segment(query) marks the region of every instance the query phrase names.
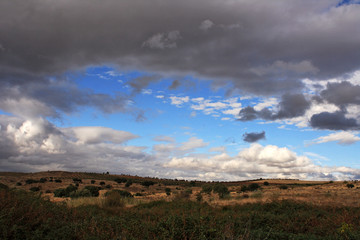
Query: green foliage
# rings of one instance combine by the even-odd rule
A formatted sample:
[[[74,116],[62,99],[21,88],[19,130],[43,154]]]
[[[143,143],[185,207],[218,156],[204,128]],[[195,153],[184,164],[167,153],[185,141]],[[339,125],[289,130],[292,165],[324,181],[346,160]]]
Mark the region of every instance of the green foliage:
[[[47,181],[47,179],[45,178],[40,178],[39,182],[42,183],[48,182]]]
[[[2,183],[0,183],[0,189],[5,189],[6,190],[10,188],[6,185]]]
[[[108,195],[105,207],[112,206],[104,209],[94,206],[82,206],[75,208],[69,208],[64,204],[56,204],[45,200],[33,193],[17,190],[10,190],[0,189],[0,239],[77,239],[81,240],[90,239],[180,239],[266,239],[270,240],[283,239],[292,239],[296,240],[315,239],[333,240],[338,239],[360,239],[360,231],[358,224],[360,217],[360,209],[356,207],[317,206],[298,202],[286,201],[237,205],[220,208],[212,207],[205,203],[179,200],[173,202],[157,201],[139,205],[131,208],[122,208],[124,201],[115,192],[112,200]]]
[[[354,188],[354,184],[348,183],[346,186],[349,188]]]
[[[208,184],[206,184],[202,186],[202,191],[201,192],[208,194],[210,194],[211,193],[213,189],[212,185]]]
[[[165,188],[165,191],[166,195],[170,195],[171,193],[171,189],[169,188]]]
[[[84,189],[88,190],[91,194],[91,196],[95,197],[99,196],[99,190],[102,188],[95,186],[85,186]]]
[[[96,181],[95,180],[91,180],[91,184],[95,184]]]
[[[88,197],[92,197],[92,196],[91,192],[87,189],[83,189],[79,190],[71,192],[69,196],[72,198]]]
[[[219,184],[215,184],[213,188],[213,191],[219,195],[219,198],[223,198],[231,193],[229,191],[228,189],[224,184],[218,183]]]
[[[260,188],[259,184],[255,183],[253,183],[249,185],[248,188],[249,191],[254,191],[259,189]]]
[[[203,198],[201,192],[200,192],[196,194],[196,200],[199,202],[201,202]]]
[[[128,181],[127,180],[126,178],[115,178],[114,181],[120,184],[120,183],[124,183]]]
[[[147,187],[151,186],[155,184],[155,182],[151,181],[144,181],[140,183],[141,185]]]
[[[113,189],[115,190],[112,190],[108,192],[106,192],[105,196],[107,196],[111,194],[115,193],[122,197],[127,197],[132,198],[133,196],[130,192],[123,190]]]
[[[25,182],[26,184],[30,184],[37,183],[40,181],[32,179],[27,179]]]
[[[78,178],[74,178],[72,179],[74,183],[82,183],[82,179]]]
[[[241,192],[245,192],[248,191],[248,187],[246,185],[242,185],[241,188]]]
[[[62,188],[54,190],[54,197],[70,197],[70,196],[73,192],[77,191],[78,188],[75,186],[71,184],[66,188],[64,189]]]
[[[31,187],[29,190],[33,192],[37,192],[41,190],[40,189],[39,187]]]
[[[134,182],[130,179],[128,179],[125,185],[125,187],[130,187],[133,183]]]

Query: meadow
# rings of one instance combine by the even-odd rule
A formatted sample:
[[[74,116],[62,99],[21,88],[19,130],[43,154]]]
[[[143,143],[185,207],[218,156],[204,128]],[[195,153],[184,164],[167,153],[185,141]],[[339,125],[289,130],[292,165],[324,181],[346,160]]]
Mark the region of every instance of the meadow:
[[[39,173],[0,173],[0,239],[230,239],[360,239],[360,210],[359,206],[360,182],[325,182],[273,179],[263,179],[240,182],[207,182],[146,178],[134,176],[87,173],[53,172],[43,172]]]

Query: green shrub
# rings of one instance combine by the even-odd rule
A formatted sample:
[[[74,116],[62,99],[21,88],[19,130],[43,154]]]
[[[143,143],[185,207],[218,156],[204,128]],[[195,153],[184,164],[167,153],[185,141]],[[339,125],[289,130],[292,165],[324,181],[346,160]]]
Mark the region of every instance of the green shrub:
[[[91,180],[91,184],[95,184],[96,181],[95,180]]]
[[[259,184],[255,183],[253,183],[248,186],[249,191],[254,191],[260,188]]]
[[[247,186],[246,185],[242,185],[241,188],[240,192],[241,190],[241,192],[245,192],[249,190]]]
[[[210,194],[211,193],[213,189],[212,185],[208,184],[206,184],[202,186],[202,191],[201,192],[208,194]]]
[[[280,186],[279,187],[279,188],[284,190],[288,189],[288,186],[286,185],[282,185]]]
[[[133,198],[133,196],[130,192],[123,190],[113,189],[115,190],[112,190],[108,192],[105,193],[105,196],[107,196],[111,194],[115,193],[121,196],[122,197],[126,197]]]
[[[99,190],[102,188],[95,186],[85,186],[84,189],[86,189],[90,191],[91,195],[92,196],[96,197],[99,196]]]
[[[38,183],[39,181],[32,179],[28,179],[24,182],[27,184],[29,184]]]
[[[91,197],[92,196],[91,192],[87,189],[81,189],[83,190],[79,190],[71,192],[70,195],[71,198],[88,197]]]
[[[47,179],[45,178],[40,178],[39,182],[42,183],[48,182],[47,181]]]
[[[73,178],[73,182],[76,183],[82,183],[82,179],[78,178]]]
[[[264,186],[269,186],[269,182],[265,181],[264,184]]]
[[[166,195],[170,195],[171,193],[171,189],[169,188],[165,188],[165,191]]]
[[[111,189],[113,187],[109,184],[104,187],[107,189]]]
[[[219,184],[215,184],[213,188],[213,191],[219,195],[219,198],[223,198],[231,193],[229,191],[228,189],[224,184],[218,183]]]
[[[105,185],[105,183],[106,182],[102,181],[99,183],[101,186]]]
[[[348,183],[346,186],[349,188],[354,188],[354,184]]]
[[[62,180],[60,179],[55,179],[55,182],[58,183],[62,183]]]
[[[41,190],[40,189],[39,187],[31,187],[29,190],[33,192],[37,192]]]
[[[155,184],[155,182],[151,181],[144,181],[140,183],[141,185],[147,187],[151,186]]]
[[[124,183],[128,180],[125,178],[115,178],[114,181],[120,184],[120,183]]]
[[[203,198],[201,192],[200,192],[196,194],[196,200],[199,202],[201,202]]]
[[[128,180],[127,181],[125,185],[125,187],[130,187],[133,183],[134,182],[130,179]]]

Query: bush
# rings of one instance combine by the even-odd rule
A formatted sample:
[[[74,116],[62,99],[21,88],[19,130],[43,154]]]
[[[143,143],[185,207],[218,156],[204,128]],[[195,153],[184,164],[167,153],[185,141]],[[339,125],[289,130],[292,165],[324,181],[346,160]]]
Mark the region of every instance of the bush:
[[[76,183],[82,183],[82,179],[78,178],[73,178],[73,182]]]
[[[246,185],[242,185],[244,186],[241,186],[241,192],[245,192],[249,190],[247,186]]]
[[[124,183],[128,180],[125,178],[115,178],[114,181],[120,184],[120,183]]]
[[[143,194],[141,193],[136,193],[135,196],[143,196]]]
[[[105,185],[105,183],[106,182],[102,181],[99,183],[101,186]]]
[[[124,198],[126,197],[133,198],[133,196],[130,192],[123,190],[114,189],[114,190],[108,192],[107,191],[105,195],[106,197],[111,194],[115,193]]]
[[[45,193],[52,193],[52,191],[50,190],[46,190]]]
[[[0,183],[0,189],[4,189],[7,190],[10,188],[8,186],[2,183]]]
[[[124,198],[119,192],[115,191],[110,191],[106,196],[104,203],[104,206],[107,207],[125,207]]]
[[[17,182],[16,185],[17,186],[22,186],[22,183],[21,182]]]
[[[210,194],[212,191],[213,190],[212,185],[208,184],[202,186],[202,191],[201,192],[208,194]]]
[[[200,191],[197,195],[196,193],[196,200],[199,202],[201,202],[203,198],[201,193]]]
[[[55,182],[58,183],[62,183],[62,180],[58,179],[55,179]]]
[[[95,180],[91,180],[91,184],[95,184],[96,181]]]
[[[42,183],[48,182],[47,181],[47,179],[45,178],[40,178],[39,182]]]
[[[348,183],[346,186],[349,188],[353,188],[354,186],[354,184]]]
[[[230,193],[227,187],[223,184],[219,184],[221,183],[217,184],[213,187],[213,191],[216,193],[218,193],[219,197],[219,198],[223,198],[228,195],[230,194]]]
[[[286,185],[282,185],[280,186],[279,187],[279,188],[284,190],[288,189],[288,186]]]
[[[170,195],[171,193],[171,189],[169,188],[165,188],[166,195]]]
[[[155,184],[155,182],[151,181],[145,181],[141,182],[141,185],[147,187],[151,186]]]
[[[96,197],[99,196],[99,190],[101,189],[100,187],[92,186],[85,186],[84,189],[86,189],[90,191],[91,195],[92,196]]]
[[[128,179],[125,185],[125,187],[129,187],[133,184],[132,180],[129,179],[129,181]]]
[[[264,184],[264,186],[269,186],[269,182],[265,181]]]
[[[251,183],[253,184],[250,184],[248,188],[250,191],[254,191],[260,188],[259,184],[255,183]]]
[[[31,186],[30,191],[35,192],[41,191],[40,190],[40,188],[38,187],[32,187]]]
[[[70,196],[73,192],[77,191],[78,188],[75,186],[70,184],[66,189],[60,188],[62,189],[56,189],[54,192],[54,197],[70,197]]]
[[[87,189],[81,189],[83,190],[78,190],[70,193],[70,197],[73,198],[86,197],[90,197],[92,196],[90,191]]]
[[[28,179],[24,182],[27,184],[38,183],[39,181],[32,179]]]

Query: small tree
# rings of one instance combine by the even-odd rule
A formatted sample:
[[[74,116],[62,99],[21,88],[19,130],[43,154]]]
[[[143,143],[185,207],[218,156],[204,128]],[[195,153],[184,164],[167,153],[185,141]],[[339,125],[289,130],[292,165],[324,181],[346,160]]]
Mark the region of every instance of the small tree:
[[[217,184],[213,187],[213,191],[216,193],[218,193],[219,197],[219,198],[223,198],[228,195],[230,194],[230,193],[227,187],[223,184],[219,184],[221,183]]]
[[[171,193],[171,189],[169,188],[165,188],[166,195],[170,195]]]
[[[206,184],[202,186],[202,191],[201,192],[208,194],[210,194],[212,191],[213,190],[212,185],[208,184]]]
[[[248,188],[250,191],[254,191],[260,188],[259,184],[255,183],[251,183],[253,184],[250,184]]]
[[[353,188],[354,186],[354,184],[348,183],[346,186],[349,188]]]

